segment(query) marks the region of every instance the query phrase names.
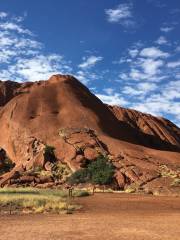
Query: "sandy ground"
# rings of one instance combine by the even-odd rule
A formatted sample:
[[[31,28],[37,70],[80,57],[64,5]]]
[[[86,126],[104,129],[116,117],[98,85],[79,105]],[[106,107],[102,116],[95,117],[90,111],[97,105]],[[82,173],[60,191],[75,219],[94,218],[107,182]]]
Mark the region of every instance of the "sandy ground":
[[[0,216],[0,240],[66,240],[79,240],[83,239],[92,240],[96,239],[105,240],[171,240],[180,240],[180,198],[168,197],[156,197],[148,195],[145,196],[141,195],[115,194],[103,193],[105,194],[96,194],[93,196],[82,198],[78,200],[83,206],[82,210],[71,215],[23,215],[19,216],[15,215],[7,216]]]

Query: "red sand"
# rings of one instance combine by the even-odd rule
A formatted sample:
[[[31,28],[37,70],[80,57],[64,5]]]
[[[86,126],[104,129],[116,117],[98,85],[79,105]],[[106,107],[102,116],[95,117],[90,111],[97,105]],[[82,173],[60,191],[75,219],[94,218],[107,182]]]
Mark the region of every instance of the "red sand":
[[[83,239],[92,240],[99,240],[97,239],[109,240],[180,240],[180,199],[171,197],[155,197],[150,195],[142,196],[144,195],[110,194],[106,193],[104,194],[95,194],[95,196],[86,197],[75,200],[82,204],[83,208],[79,213],[75,213],[72,215],[30,215],[18,216],[14,215],[8,216],[0,216],[0,240],[8,240],[12,239],[19,240],[79,240]]]

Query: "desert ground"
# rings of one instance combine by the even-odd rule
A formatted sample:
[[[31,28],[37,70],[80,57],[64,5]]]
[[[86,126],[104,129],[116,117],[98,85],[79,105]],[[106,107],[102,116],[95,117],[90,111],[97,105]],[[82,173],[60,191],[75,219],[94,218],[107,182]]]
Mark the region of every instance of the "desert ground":
[[[82,209],[72,214],[64,214],[59,215],[55,214],[5,215],[0,215],[0,240],[7,240],[11,239],[18,240],[77,240],[83,239],[92,240],[96,239],[131,240],[180,240],[180,198],[176,197],[170,197],[146,195],[125,194],[115,193],[96,193],[95,195],[74,200],[82,205]]]

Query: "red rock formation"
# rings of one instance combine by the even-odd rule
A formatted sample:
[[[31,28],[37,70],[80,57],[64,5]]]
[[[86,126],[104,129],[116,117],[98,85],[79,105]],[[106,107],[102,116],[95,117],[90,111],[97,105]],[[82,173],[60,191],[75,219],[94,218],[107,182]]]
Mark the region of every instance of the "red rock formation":
[[[179,146],[180,148],[180,128],[179,128],[174,124],[168,120],[164,118],[159,117],[155,117],[149,114],[146,114],[135,110],[123,108],[118,106],[109,106],[110,109],[114,114],[119,121],[125,122],[129,124],[132,127],[141,131],[146,134],[154,136],[173,145]]]
[[[17,164],[13,172],[19,169],[26,171],[34,166],[42,166],[46,170],[51,168],[51,162],[46,163],[44,157],[44,149],[46,145],[55,146],[55,153],[58,161],[66,164],[74,171],[84,166],[88,159],[93,160],[98,153],[107,154],[115,166],[118,170],[116,175],[118,184],[121,188],[129,184],[136,182],[142,185],[149,181],[159,176],[159,166],[165,165],[169,168],[177,169],[180,165],[180,156],[179,149],[180,145],[179,128],[169,121],[135,111],[117,107],[111,107],[104,104],[83,85],[72,76],[64,75],[56,75],[51,77],[48,81],[43,81],[21,84],[8,81],[0,83],[0,147],[4,149],[9,157]],[[12,179],[13,173],[2,178],[0,184],[4,184],[6,180]],[[37,178],[33,184],[39,183]]]

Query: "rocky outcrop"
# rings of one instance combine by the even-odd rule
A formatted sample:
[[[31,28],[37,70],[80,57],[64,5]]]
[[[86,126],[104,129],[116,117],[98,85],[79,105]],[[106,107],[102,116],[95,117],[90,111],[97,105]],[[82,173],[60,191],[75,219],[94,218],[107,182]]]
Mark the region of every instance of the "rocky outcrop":
[[[79,168],[81,167],[85,167],[87,165],[88,161],[92,161],[96,159],[99,155],[104,155],[108,154],[108,153],[101,141],[98,138],[96,134],[92,129],[86,128],[64,128],[59,130],[59,134],[60,138],[62,138],[67,145],[71,146],[74,150],[74,154],[68,162],[69,167],[74,171]]]
[[[120,189],[125,189],[130,185],[134,184],[141,188],[151,181],[161,178],[160,166],[165,166],[169,169],[176,171],[180,166],[180,132],[179,128],[167,120],[124,108],[105,105],[74,77],[67,75],[54,75],[49,80],[30,83],[0,82],[0,147],[5,150],[8,156],[16,165],[14,169],[8,174],[1,176],[0,180],[0,184],[29,184],[33,186],[44,184],[48,186],[55,184],[60,184],[66,180],[61,175],[68,176],[72,172],[78,169],[86,166],[89,161],[94,161],[99,154],[106,155],[115,167],[115,174],[114,178]],[[52,161],[44,157],[44,152],[47,145],[53,147],[56,160]],[[32,170],[38,167],[42,167],[41,171],[36,174],[32,177]],[[45,174],[47,177],[42,180],[41,174]],[[63,167],[57,167],[58,164],[63,164]]]
[[[146,114],[135,110],[123,108],[118,106],[109,106],[109,108],[120,122],[124,122],[128,124],[132,127],[136,129],[138,129],[144,133],[155,137],[161,139],[161,140],[173,145],[180,147],[180,128],[168,120],[164,118],[160,117],[155,117],[149,114]]]

